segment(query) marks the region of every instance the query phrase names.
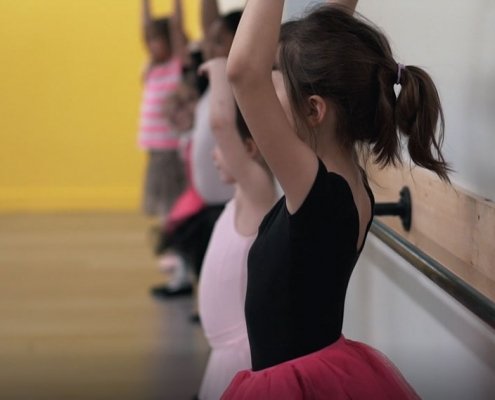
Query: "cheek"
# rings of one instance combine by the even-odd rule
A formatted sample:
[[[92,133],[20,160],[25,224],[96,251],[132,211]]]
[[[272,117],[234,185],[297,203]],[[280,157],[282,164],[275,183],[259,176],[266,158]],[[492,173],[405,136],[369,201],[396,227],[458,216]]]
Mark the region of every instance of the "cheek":
[[[214,164],[218,169],[221,165],[221,157],[219,149],[216,146],[215,148],[212,152],[212,158],[214,162]]]
[[[279,95],[279,100],[284,110],[287,117],[291,120],[292,120],[292,114],[288,100],[286,93],[281,93],[280,97]]]
[[[154,40],[149,43],[149,48],[153,55],[154,55],[158,57],[164,57],[168,55],[168,47],[165,42],[164,44],[162,41],[156,40]]]
[[[293,116],[288,97],[283,80],[282,75],[278,72],[273,72],[273,81],[277,96],[288,119],[291,126],[294,127],[294,121]]]

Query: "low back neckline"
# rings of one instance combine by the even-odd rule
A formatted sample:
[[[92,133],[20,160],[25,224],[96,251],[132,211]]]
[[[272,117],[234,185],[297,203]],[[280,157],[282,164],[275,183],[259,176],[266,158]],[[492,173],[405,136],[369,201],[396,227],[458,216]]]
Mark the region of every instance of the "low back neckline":
[[[351,195],[353,201],[353,205],[356,213],[358,224],[357,236],[355,249],[356,255],[360,255],[365,245],[367,237],[369,231],[374,218],[374,206],[375,202],[373,194],[368,182],[364,169],[360,167],[361,180],[363,184],[367,194],[369,198],[371,210],[370,214],[371,216],[366,226],[364,236],[361,244],[358,243],[360,235],[361,223],[359,210],[356,202],[354,196],[354,194],[350,185],[346,178],[342,175],[338,173],[333,171],[329,171],[321,159],[320,161],[324,167],[327,174],[333,175],[337,177],[344,182]]]

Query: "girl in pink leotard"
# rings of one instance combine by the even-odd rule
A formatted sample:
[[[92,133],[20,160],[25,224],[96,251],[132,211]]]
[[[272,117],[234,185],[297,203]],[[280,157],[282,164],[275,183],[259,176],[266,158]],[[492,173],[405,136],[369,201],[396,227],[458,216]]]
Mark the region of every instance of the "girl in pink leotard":
[[[206,337],[212,349],[199,394],[199,400],[218,400],[237,371],[252,367],[244,314],[244,307],[247,279],[247,258],[248,252],[256,236],[260,222],[276,200],[276,191],[273,178],[257,149],[236,107],[232,93],[227,81],[225,72],[226,58],[218,58],[205,63],[200,70],[209,76],[211,87],[211,119],[212,128],[217,144],[214,155],[215,161],[223,180],[232,183],[235,188],[233,199],[227,204],[215,226],[203,264],[199,286],[199,306],[200,316]]]

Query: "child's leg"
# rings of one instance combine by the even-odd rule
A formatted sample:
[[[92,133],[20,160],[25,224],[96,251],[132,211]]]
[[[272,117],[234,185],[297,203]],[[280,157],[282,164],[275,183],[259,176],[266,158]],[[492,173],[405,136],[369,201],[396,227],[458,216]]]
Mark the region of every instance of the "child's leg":
[[[189,281],[188,269],[185,261],[183,257],[179,254],[172,250],[170,250],[165,253],[161,255],[158,261],[158,265],[159,271],[166,275],[168,279],[167,287],[171,290],[177,290],[185,285],[190,285]]]
[[[189,269],[185,260],[180,254],[171,249],[169,249],[158,258],[158,268],[167,278],[167,282],[165,285],[155,286],[151,288],[151,294],[158,298],[169,298],[184,295],[189,295],[192,293],[193,289],[191,282],[191,278],[189,275]]]
[[[148,215],[157,217],[161,223],[164,221],[172,205],[185,189],[185,174],[184,167],[177,150],[157,150],[149,152],[147,169],[146,172],[144,189],[143,210]]]

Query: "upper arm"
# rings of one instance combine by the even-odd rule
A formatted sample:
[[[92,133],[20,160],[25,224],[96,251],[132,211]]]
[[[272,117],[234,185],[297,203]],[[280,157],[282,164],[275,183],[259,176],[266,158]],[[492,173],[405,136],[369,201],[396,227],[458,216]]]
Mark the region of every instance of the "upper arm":
[[[250,131],[267,163],[279,182],[285,194],[288,209],[292,214],[300,207],[307,195],[315,179],[318,168],[317,156],[311,148],[298,137],[285,112],[275,90],[271,75],[266,75],[263,79],[249,83],[248,87],[233,85],[236,99]]]
[[[141,0],[141,29],[142,33],[143,41],[146,42],[146,40],[148,32],[152,19],[151,11],[150,0]]]
[[[277,95],[272,78],[272,69],[277,51],[284,0],[249,0],[246,6],[230,52],[227,69],[237,102],[249,129],[266,161],[278,180],[286,196],[287,206],[290,212],[295,212],[305,199],[315,179],[318,167],[317,155],[297,135],[295,129],[291,124]]]
[[[175,3],[174,13],[170,19],[171,25],[170,33],[171,51],[174,56],[180,58],[181,61],[184,62],[186,56],[187,46],[187,39],[184,31],[183,22],[183,17],[182,4],[181,0],[175,0],[174,5]]]
[[[222,152],[225,161],[232,175],[239,184],[247,187],[251,184],[256,184],[256,182],[249,182],[250,175],[249,168],[256,162],[251,159],[243,142],[240,136],[237,125],[237,111],[232,89],[227,80],[225,65],[225,59],[215,59],[206,63],[200,70],[208,74],[210,82],[211,93],[210,98],[210,124],[218,146]]]

